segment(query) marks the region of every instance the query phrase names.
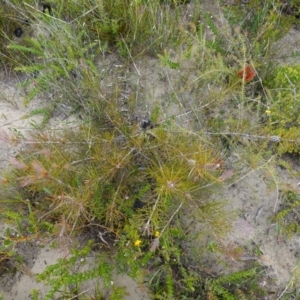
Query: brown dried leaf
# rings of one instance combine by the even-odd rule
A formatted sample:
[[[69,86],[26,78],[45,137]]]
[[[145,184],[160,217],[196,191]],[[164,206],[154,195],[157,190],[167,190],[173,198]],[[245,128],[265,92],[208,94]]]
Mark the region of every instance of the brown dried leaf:
[[[152,242],[150,247],[150,251],[153,252],[157,249],[158,249],[160,243],[159,242],[159,238],[155,238]]]
[[[4,130],[0,130],[0,142],[2,142],[6,144],[7,144],[9,143],[11,139],[7,132]]]
[[[9,161],[11,165],[17,169],[26,170],[30,169],[29,168],[26,164],[20,161],[14,157],[9,160]]]
[[[40,163],[36,161],[32,162],[31,164],[34,170],[39,176],[43,178],[47,176],[48,174],[48,173]]]
[[[234,171],[232,170],[226,170],[218,179],[218,180],[223,181],[230,178],[234,175]]]
[[[45,157],[50,158],[52,157],[51,151],[48,149],[44,148],[42,149],[41,150],[41,155],[42,153]]]
[[[21,187],[25,187],[31,184],[37,180],[38,179],[34,176],[23,176],[25,177],[21,177],[17,180],[19,180],[19,183]]]
[[[150,225],[148,222],[143,226],[142,231],[142,236],[146,236],[145,235],[149,236],[150,234]]]

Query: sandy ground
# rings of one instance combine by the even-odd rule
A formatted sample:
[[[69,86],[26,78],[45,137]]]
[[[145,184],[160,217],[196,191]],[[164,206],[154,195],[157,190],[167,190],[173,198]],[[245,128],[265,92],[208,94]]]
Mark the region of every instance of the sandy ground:
[[[31,249],[33,267],[22,266],[14,277],[4,277],[1,282],[2,288],[1,292],[4,300],[28,300],[32,299],[30,295],[32,290],[39,290],[41,298],[50,289],[43,284],[36,281],[34,274],[40,274],[47,266],[55,264],[59,258],[65,257],[59,249],[54,249],[49,246],[45,246],[47,247]],[[133,279],[126,275],[115,275],[110,284],[115,287],[125,288],[126,293],[123,299],[126,300],[145,300],[150,299],[144,287],[144,289]],[[102,286],[103,295],[109,294],[109,288],[104,288],[101,279],[95,279],[84,283],[81,288],[80,293],[86,297],[90,297],[91,300],[96,295],[96,291]],[[95,265],[96,256],[88,258],[90,259],[85,262],[85,269],[93,268]]]

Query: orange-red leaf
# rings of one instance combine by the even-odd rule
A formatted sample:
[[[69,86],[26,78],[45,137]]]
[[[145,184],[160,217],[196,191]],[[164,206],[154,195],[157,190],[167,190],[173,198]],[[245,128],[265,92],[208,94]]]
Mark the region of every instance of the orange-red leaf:
[[[37,174],[41,177],[43,178],[47,176],[48,174],[48,173],[40,163],[36,161],[35,161],[33,162],[32,163],[32,167]]]
[[[249,65],[246,65],[244,68],[238,71],[238,75],[240,78],[245,80],[245,82],[249,82],[249,81],[253,80],[254,76],[255,78],[256,73],[254,69]]]

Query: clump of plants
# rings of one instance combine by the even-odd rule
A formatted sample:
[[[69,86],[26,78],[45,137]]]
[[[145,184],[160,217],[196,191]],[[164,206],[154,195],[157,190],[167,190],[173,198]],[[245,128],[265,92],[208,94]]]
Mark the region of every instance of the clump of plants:
[[[71,25],[73,29],[80,27],[84,27],[87,34],[92,40],[96,39],[108,44],[117,48],[122,55],[126,55],[143,52],[153,51],[153,48],[160,47],[169,39],[162,39],[167,37],[165,30],[167,23],[169,32],[168,37],[172,36],[171,31],[176,29],[177,26],[173,19],[177,17],[179,12],[179,7],[172,5],[170,1],[162,2],[157,0],[153,1],[141,1],[119,0],[112,3],[109,1],[104,1],[100,3],[96,1],[82,1],[79,3],[72,1],[46,1],[40,2],[34,1],[30,1],[24,4],[14,0],[4,4],[4,9],[7,9],[11,15],[7,14],[7,19],[14,20],[12,14],[16,13],[19,14],[19,21],[27,22],[29,26],[32,26],[32,30],[40,31],[38,26],[48,25],[48,30],[53,30],[51,23],[55,22],[59,24],[67,24]],[[163,9],[163,14],[157,14]],[[4,33],[9,33],[5,30],[4,26]]]
[[[277,236],[279,240],[285,237],[289,238],[296,234],[300,234],[299,218],[300,196],[299,194],[292,190],[284,190],[282,197],[284,201],[280,208],[278,213],[273,217],[272,221],[276,223]]]
[[[207,108],[208,117],[206,127],[210,134],[222,136],[223,142],[226,138],[226,144],[234,146],[236,142],[244,144],[245,138],[249,138],[254,144],[258,142],[262,148],[271,148],[280,154],[298,152],[298,145],[299,141],[297,124],[299,115],[298,108],[298,94],[296,85],[298,66],[289,66],[275,67],[273,60],[275,54],[274,43],[282,37],[294,24],[294,20],[286,16],[282,11],[282,2],[265,2],[262,8],[258,0],[249,3],[241,6],[224,6],[223,10],[227,22],[224,30],[219,30],[216,16],[204,15],[204,24],[208,25],[214,36],[214,40],[207,42],[207,48],[221,54],[222,62],[227,69],[220,69],[228,76],[223,79],[223,84],[216,84],[222,92],[218,95],[222,98],[230,97],[232,101],[227,101],[225,106],[218,108]],[[247,67],[249,75],[251,72],[251,80],[248,80]],[[226,117],[229,110],[231,115]],[[213,114],[216,118],[210,118]],[[201,79],[206,76],[202,74]]]
[[[268,87],[269,102],[268,119],[268,129],[271,135],[275,135],[279,136],[281,142],[278,149],[279,153],[299,153],[299,136],[298,132],[299,126],[299,114],[300,110],[299,103],[299,90],[297,86],[297,83],[300,77],[300,67],[296,65],[294,66],[281,66],[275,69],[273,75],[266,83],[266,87]]]
[[[221,276],[215,279],[209,279],[206,281],[207,299],[213,300],[218,299],[234,300],[237,299],[257,299],[259,297],[264,295],[264,291],[259,287],[258,282],[259,276],[259,272],[254,266],[253,268],[232,273],[228,275]]]
[[[20,4],[16,7],[5,2],[6,3],[2,3],[0,10],[1,17],[0,24],[0,51],[1,49],[0,59],[1,67],[5,69],[8,74],[18,61],[7,48],[8,44],[14,39],[18,40],[23,35],[24,31],[28,30],[27,25],[26,18],[17,8],[24,5]]]
[[[202,213],[203,218],[210,228],[219,233],[225,229],[226,219],[222,222],[210,222],[207,208],[210,204],[203,196],[207,186],[218,183],[218,178],[221,174],[217,154],[211,151],[198,137],[182,131],[172,131],[172,127],[161,126],[145,131],[137,125],[119,126],[100,129],[92,125],[82,125],[78,131],[54,132],[46,132],[37,133],[30,137],[3,134],[2,138],[7,142],[21,143],[27,146],[26,151],[11,159],[11,171],[2,177],[2,192],[14,190],[7,202],[18,201],[23,213],[18,213],[17,224],[22,223],[26,230],[21,236],[34,239],[38,236],[59,236],[59,241],[67,240],[86,229],[91,228],[97,224],[98,230],[95,239],[113,249],[123,257],[117,255],[119,264],[123,271],[129,268],[131,276],[136,276],[142,264],[146,265],[149,260],[159,256],[168,263],[181,252],[178,242],[184,238],[184,231],[178,218],[184,208],[192,209],[196,216]],[[110,238],[106,241],[104,233]]]
[[[183,30],[178,24],[178,19],[180,15],[180,5],[173,5],[169,2],[153,1],[149,2],[121,0],[113,3],[106,1],[100,4],[87,1],[76,3],[72,1],[57,2],[27,3],[21,6],[16,1],[6,5],[7,9],[18,13],[26,22],[26,32],[23,25],[19,28],[24,32],[20,38],[14,39],[3,29],[3,37],[6,49],[14,59],[12,65],[16,71],[27,75],[27,79],[22,82],[22,86],[26,89],[27,94],[24,104],[28,105],[35,97],[42,96],[48,99],[44,107],[31,111],[31,116],[39,114],[43,115],[42,127],[46,124],[54,112],[61,111],[65,114],[66,107],[70,110],[66,113],[71,114],[80,110],[85,112],[92,118],[102,119],[102,113],[107,102],[111,100],[110,94],[121,88],[122,83],[115,84],[118,78],[128,72],[129,62],[139,56],[147,54],[156,55],[157,51],[162,51],[167,45],[190,39],[189,33]],[[106,65],[105,59],[111,52],[118,53],[124,67],[112,75],[110,67]],[[102,71],[98,73],[94,64],[102,66]],[[106,88],[109,86],[117,87],[115,89]]]

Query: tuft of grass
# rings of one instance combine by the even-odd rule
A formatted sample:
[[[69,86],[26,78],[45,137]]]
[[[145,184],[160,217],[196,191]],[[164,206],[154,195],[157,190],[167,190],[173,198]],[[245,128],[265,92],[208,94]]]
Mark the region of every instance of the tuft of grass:
[[[276,213],[272,220],[273,222],[277,223],[276,228],[279,240],[284,236],[290,237],[300,232],[300,228],[297,220],[298,216],[298,212],[300,204],[300,198],[298,194],[291,190],[286,190],[283,194],[284,204],[280,211]]]
[[[279,154],[288,153],[298,153],[299,133],[298,135],[299,112],[299,107],[298,103],[299,93],[296,83],[298,80],[300,72],[299,65],[287,66],[277,67],[274,71],[273,75],[266,81],[266,87],[268,88],[269,96],[268,125],[268,132],[272,135],[276,135],[281,138],[281,142],[278,148]]]
[[[121,270],[129,269],[132,276],[136,276],[141,272],[140,267],[149,263],[151,259],[161,256],[171,265],[173,255],[179,258],[181,251],[176,241],[184,238],[184,232],[181,228],[178,217],[183,209],[194,208],[191,217],[197,217],[209,226],[210,230],[221,231],[222,224],[210,217],[214,209],[209,210],[214,204],[204,198],[199,204],[199,200],[211,184],[217,184],[220,171],[216,162],[216,155],[211,152],[207,146],[196,137],[178,129],[173,132],[170,126],[158,127],[137,133],[135,126],[130,125],[117,128],[111,127],[101,131],[93,125],[83,126],[74,133],[69,130],[58,133],[45,131],[34,134],[30,137],[11,135],[9,140],[28,145],[25,152],[10,160],[11,170],[3,177],[2,190],[13,190],[9,200],[28,199],[23,206],[24,216],[30,215],[30,223],[25,226],[26,231],[20,233],[20,238],[34,239],[38,236],[59,236],[58,242],[64,247],[71,247],[64,242],[79,234],[84,229],[89,230],[97,224],[99,230],[95,239],[105,247],[113,248]],[[7,210],[4,214],[16,222],[17,229],[21,216]],[[169,287],[167,293],[177,285],[174,281]],[[189,283],[187,275],[183,274],[185,280]],[[117,241],[115,245],[111,242],[112,238]],[[106,240],[104,233],[110,238]]]

